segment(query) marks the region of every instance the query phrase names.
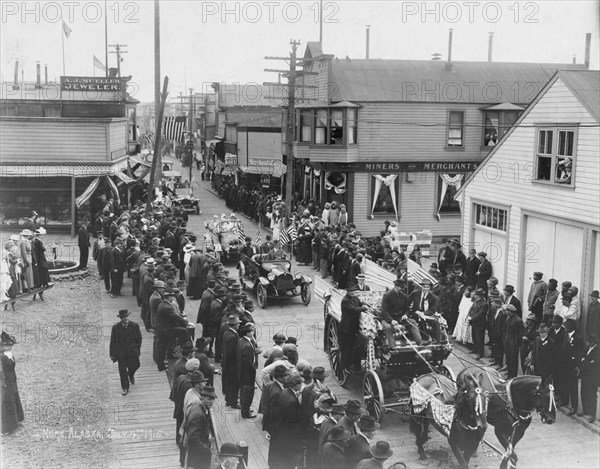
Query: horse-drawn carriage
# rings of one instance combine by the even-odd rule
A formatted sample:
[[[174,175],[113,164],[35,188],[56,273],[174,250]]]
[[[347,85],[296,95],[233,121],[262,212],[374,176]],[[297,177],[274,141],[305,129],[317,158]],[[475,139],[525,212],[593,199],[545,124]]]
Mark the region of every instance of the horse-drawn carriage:
[[[215,214],[212,220],[205,222],[205,228],[208,230],[204,237],[206,246],[214,249],[215,253],[219,255],[221,262],[238,262],[240,258],[241,243],[244,231],[242,221],[233,214],[229,217],[222,213],[220,218]]]
[[[441,325],[442,339],[425,345],[418,345],[408,337],[408,333],[401,324],[395,328],[393,332],[397,347],[389,348],[383,326],[380,319],[380,310],[381,300],[387,288],[391,288],[396,277],[372,262],[368,262],[365,274],[370,291],[360,291],[356,293],[369,310],[361,314],[359,333],[356,340],[355,359],[357,363],[359,358],[363,375],[362,390],[366,408],[370,415],[377,419],[381,419],[385,411],[392,411],[399,407],[406,411],[409,400],[409,390],[412,379],[426,373],[434,372],[453,378],[455,373],[443,363],[452,350],[445,328]],[[341,363],[338,327],[341,319],[341,303],[346,291],[333,288],[324,280],[315,278],[315,294],[324,302],[324,349],[328,353],[331,367],[336,378],[341,385],[345,385],[350,374],[343,368]],[[408,271],[415,280],[429,275],[415,263],[409,260]]]

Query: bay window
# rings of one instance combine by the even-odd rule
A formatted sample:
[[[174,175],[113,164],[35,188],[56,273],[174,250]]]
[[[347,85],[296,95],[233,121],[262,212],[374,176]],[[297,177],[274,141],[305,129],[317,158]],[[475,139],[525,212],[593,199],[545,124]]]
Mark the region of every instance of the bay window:
[[[308,108],[304,106],[300,109],[296,109],[296,125],[294,131],[294,141],[298,142],[309,143],[324,145],[353,145],[357,143],[357,125],[358,114],[357,109],[343,106],[335,105],[325,108]]]
[[[327,109],[316,109],[316,117],[315,140],[315,144],[326,144],[327,123],[328,119],[327,114]]]
[[[339,145],[344,144],[344,138],[343,140],[344,133],[343,112],[340,108],[339,110],[331,110],[330,140],[330,144]]]

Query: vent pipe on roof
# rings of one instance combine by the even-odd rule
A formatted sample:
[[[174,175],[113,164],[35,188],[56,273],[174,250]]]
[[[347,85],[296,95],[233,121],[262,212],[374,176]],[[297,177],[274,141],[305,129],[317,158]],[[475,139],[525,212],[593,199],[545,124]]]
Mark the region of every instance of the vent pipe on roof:
[[[17,58],[15,62],[14,75],[14,83],[13,88],[15,89],[19,89],[19,62]]]
[[[41,65],[39,61],[37,61],[36,64],[36,86],[37,88],[41,88]]]
[[[48,73],[47,64],[45,64],[45,83],[47,86],[48,82]]]
[[[590,55],[591,37],[591,33],[586,33],[585,57],[585,59],[584,63],[586,68],[589,69],[590,59]]]
[[[493,41],[493,39],[494,33],[492,32],[489,33],[488,48],[488,62],[492,62]]]
[[[448,49],[448,55],[447,62],[451,63],[452,61],[452,44],[453,34],[453,30],[451,27],[449,30]]]
[[[573,54],[573,56],[572,63],[575,64],[576,64],[576,54]]]
[[[369,59],[370,39],[370,25],[366,25],[366,59]]]

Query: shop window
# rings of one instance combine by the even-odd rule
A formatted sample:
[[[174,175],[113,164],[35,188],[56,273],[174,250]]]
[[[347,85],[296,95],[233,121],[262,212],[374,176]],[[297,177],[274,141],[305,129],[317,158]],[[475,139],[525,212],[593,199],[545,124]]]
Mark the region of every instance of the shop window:
[[[343,136],[344,132],[343,115],[343,110],[332,110],[331,113],[330,139],[330,144],[339,145],[344,144]]]
[[[464,117],[464,111],[450,111],[448,119],[448,132],[447,145],[450,147],[463,147]]]
[[[475,204],[476,213],[475,218],[475,225],[481,226],[505,232],[507,231],[507,227],[508,219],[506,210],[478,204]]]
[[[454,185],[440,178],[437,187],[437,201],[438,213],[443,214],[447,214],[460,213],[460,205],[458,201],[453,199],[460,187],[458,184]],[[448,179],[453,180],[458,176],[450,174],[451,175],[447,175]],[[462,180],[462,176],[459,180]]]
[[[483,145],[488,147],[495,146],[497,143],[512,126],[517,120],[519,115],[519,111],[484,111],[484,120]]]
[[[397,175],[384,174],[380,175],[374,175],[371,187],[371,194],[370,198],[371,212],[371,216],[379,215],[383,215],[395,217],[397,213],[399,188],[399,178]],[[380,180],[379,184],[376,179]]]
[[[550,129],[546,128],[537,130],[536,157],[536,180],[556,184],[571,186],[573,183],[572,177],[576,158],[576,129],[568,129],[556,128]]]
[[[326,109],[318,109],[316,112],[316,117],[315,140],[315,144],[325,144],[326,142],[327,126],[327,122],[328,118]]]
[[[348,134],[348,144],[357,144],[357,109],[347,109],[348,116],[347,120]]]

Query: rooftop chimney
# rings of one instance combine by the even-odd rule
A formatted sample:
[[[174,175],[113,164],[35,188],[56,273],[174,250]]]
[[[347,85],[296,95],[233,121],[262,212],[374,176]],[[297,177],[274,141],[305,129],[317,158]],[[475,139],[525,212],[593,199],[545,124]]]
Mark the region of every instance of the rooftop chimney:
[[[451,27],[449,30],[448,49],[448,58],[447,60],[450,64],[452,61],[452,44],[453,34],[453,30]]]
[[[16,90],[20,89],[19,84],[19,62],[17,58],[15,62],[14,75],[14,79],[13,90]]]
[[[488,48],[488,62],[492,62],[493,41],[493,37],[494,33],[492,32],[489,33]]]
[[[36,64],[36,88],[41,88],[41,66],[39,61],[37,61]]]
[[[47,86],[48,82],[48,73],[47,64],[45,64],[45,83]]]
[[[584,63],[586,68],[589,69],[590,59],[590,55],[591,37],[591,33],[586,33],[586,39],[585,54],[585,58]]]
[[[576,64],[576,54],[573,54],[573,56],[572,63],[575,64]]]
[[[367,25],[366,28],[366,59],[369,59],[370,38],[370,25]]]

